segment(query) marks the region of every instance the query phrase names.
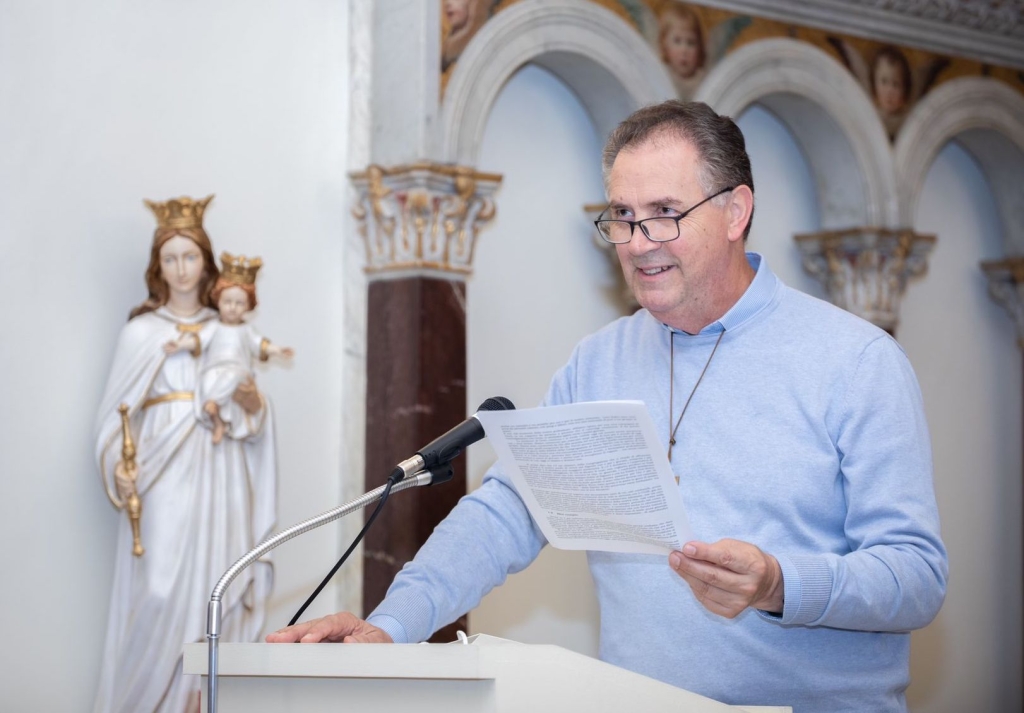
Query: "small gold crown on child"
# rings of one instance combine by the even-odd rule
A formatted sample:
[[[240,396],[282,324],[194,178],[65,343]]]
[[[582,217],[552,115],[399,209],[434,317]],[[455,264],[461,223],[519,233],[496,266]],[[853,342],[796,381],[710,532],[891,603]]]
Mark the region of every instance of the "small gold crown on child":
[[[234,256],[226,251],[221,253],[222,270],[221,277],[228,281],[238,284],[254,284],[257,273],[262,266],[262,260],[258,257],[248,258],[244,255]]]

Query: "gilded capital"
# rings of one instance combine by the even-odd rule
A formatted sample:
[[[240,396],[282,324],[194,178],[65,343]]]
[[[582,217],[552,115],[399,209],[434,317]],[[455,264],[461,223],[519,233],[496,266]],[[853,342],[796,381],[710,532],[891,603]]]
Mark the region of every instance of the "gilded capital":
[[[794,236],[803,256],[803,267],[823,283],[832,302],[894,334],[899,318],[899,307],[909,278],[923,274],[927,266],[927,258],[936,243],[936,236],[918,234],[910,230],[867,227]]]
[[[988,279],[988,287],[989,293],[993,300],[1005,308],[1016,326],[1019,347],[1024,349],[1024,256],[1012,256],[998,261],[986,261],[981,263],[981,268]]]
[[[480,229],[492,221],[496,213],[493,195],[502,180],[501,175],[481,173],[469,167],[422,162],[389,168],[371,164],[365,171],[353,173],[350,177],[357,191],[356,204],[352,211],[367,250],[366,271],[372,279],[395,273],[423,274],[433,272],[446,273],[446,277],[464,277],[471,273],[475,242]]]

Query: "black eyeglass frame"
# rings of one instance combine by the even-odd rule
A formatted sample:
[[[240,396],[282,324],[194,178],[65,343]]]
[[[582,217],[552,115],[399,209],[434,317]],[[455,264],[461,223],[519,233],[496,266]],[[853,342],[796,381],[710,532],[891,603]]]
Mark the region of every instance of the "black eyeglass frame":
[[[654,216],[636,221],[616,219],[607,219],[600,217],[593,222],[603,240],[611,244],[628,244],[632,239],[636,226],[640,227],[645,237],[653,242],[669,242],[679,238],[681,232],[679,228],[679,222],[695,210],[712,199],[736,189],[738,185],[723,189],[707,197],[677,216]],[[675,220],[676,234],[673,238],[658,239],[651,236],[645,223],[655,220]],[[601,223],[625,223],[630,225],[630,238],[624,241],[613,241],[601,228]],[[602,217],[607,209],[601,213]]]

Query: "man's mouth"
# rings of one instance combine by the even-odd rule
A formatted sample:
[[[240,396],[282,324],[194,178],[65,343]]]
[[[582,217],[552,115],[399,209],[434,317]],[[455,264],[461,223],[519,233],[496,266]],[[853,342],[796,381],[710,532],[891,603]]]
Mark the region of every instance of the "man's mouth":
[[[661,273],[670,269],[671,269],[671,266],[657,266],[655,267],[638,268],[642,273],[649,276],[653,276]]]

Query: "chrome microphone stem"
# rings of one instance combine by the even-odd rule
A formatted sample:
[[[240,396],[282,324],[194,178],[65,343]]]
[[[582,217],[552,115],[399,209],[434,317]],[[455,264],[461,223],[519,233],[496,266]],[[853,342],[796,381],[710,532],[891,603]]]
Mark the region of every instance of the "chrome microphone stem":
[[[357,499],[299,523],[264,541],[233,564],[222,576],[213,589],[208,607],[207,637],[208,643],[208,713],[217,713],[217,687],[218,647],[221,623],[221,600],[226,589],[241,572],[261,557],[285,542],[307,532],[359,510],[380,499],[387,486],[380,486]],[[433,476],[429,471],[421,471],[395,484],[391,489],[392,494],[407,489],[431,484]]]

